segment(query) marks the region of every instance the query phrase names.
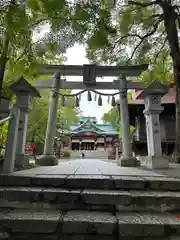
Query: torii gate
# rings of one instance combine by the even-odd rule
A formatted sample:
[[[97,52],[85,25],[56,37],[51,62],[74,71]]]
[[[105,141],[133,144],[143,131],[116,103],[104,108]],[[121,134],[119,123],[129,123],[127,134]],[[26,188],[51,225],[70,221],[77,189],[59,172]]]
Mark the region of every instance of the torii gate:
[[[147,64],[140,65],[116,66],[98,66],[93,64],[89,64],[85,65],[43,65],[41,72],[43,74],[54,74],[53,80],[36,81],[35,87],[40,88],[51,88],[54,92],[49,99],[49,110],[47,126],[44,149],[43,155],[37,159],[37,165],[54,165],[58,164],[58,160],[53,153],[53,144],[56,128],[56,121],[58,102],[58,96],[57,92],[61,89],[82,89],[86,88],[106,90],[119,90],[120,96],[120,106],[121,112],[120,116],[121,120],[122,136],[123,153],[122,156],[118,162],[118,165],[130,167],[131,166],[133,167],[138,166],[139,163],[136,158],[132,156],[131,134],[130,130],[129,117],[128,107],[127,92],[128,89],[144,89],[145,87],[144,83],[127,81],[125,77],[132,77],[139,76],[143,71],[147,70],[148,66]],[[83,82],[73,82],[60,79],[62,75],[65,76],[83,76]],[[113,82],[96,82],[96,77],[118,77],[118,80],[114,80]]]

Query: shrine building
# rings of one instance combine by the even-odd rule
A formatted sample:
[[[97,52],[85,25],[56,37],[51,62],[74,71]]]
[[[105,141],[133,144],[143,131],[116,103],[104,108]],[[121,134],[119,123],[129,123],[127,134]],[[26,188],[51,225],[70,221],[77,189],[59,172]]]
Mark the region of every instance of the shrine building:
[[[72,151],[81,150],[96,150],[100,149],[105,150],[110,147],[114,146],[114,144],[117,140],[118,138],[118,134],[111,124],[101,124],[97,123],[97,121],[96,117],[89,117],[81,116],[83,117],[79,117],[78,122],[75,124],[71,125],[70,129],[68,133],[71,139],[71,149]]]

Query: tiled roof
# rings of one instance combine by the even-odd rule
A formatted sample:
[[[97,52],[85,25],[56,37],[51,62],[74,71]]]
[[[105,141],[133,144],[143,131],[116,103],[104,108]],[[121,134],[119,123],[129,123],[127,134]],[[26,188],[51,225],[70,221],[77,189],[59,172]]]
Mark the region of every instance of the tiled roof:
[[[174,88],[169,88],[169,89],[168,93],[161,98],[161,103],[164,104],[168,104],[168,103],[170,104],[175,103],[176,92]],[[133,105],[144,104],[144,100],[142,99],[137,99],[138,97],[142,91],[143,90],[139,90],[137,91],[133,91],[132,98],[132,100],[130,100],[129,99],[128,104]]]
[[[95,132],[97,134],[110,135],[114,135],[118,134],[116,130],[113,128],[111,124],[96,124],[92,122],[93,118],[89,117],[84,117],[84,119],[86,118],[88,119],[81,124],[75,124],[71,125],[69,133],[72,134],[77,134],[87,132]]]
[[[96,117],[83,116],[79,116],[79,118],[78,116],[79,122],[84,122],[90,119],[93,121],[96,121],[97,120]]]

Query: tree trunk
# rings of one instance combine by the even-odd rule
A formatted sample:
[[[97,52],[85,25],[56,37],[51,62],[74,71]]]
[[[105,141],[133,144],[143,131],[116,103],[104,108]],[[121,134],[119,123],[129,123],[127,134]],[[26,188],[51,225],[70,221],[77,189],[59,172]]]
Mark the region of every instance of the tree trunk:
[[[6,66],[7,60],[6,59],[2,59],[0,62],[0,105],[1,103],[2,93],[3,87],[3,83],[4,77]]]
[[[165,1],[163,6],[164,16],[164,22],[166,31],[172,59],[173,63],[174,78],[176,89],[176,131],[175,150],[174,161],[179,163],[180,159],[180,49],[179,44],[178,33],[176,23],[177,14],[172,6],[170,0],[167,4],[167,1],[165,4]]]
[[[180,87],[176,85],[176,135],[175,150],[175,162],[176,162],[180,163]],[[178,74],[180,75],[180,70]],[[180,79],[178,79],[179,82],[180,80]],[[177,79],[176,82],[177,83]]]
[[[3,48],[4,47],[2,55],[0,59],[0,103],[1,105],[1,100],[3,87],[3,83],[6,67],[6,66],[8,59],[8,55],[9,41],[9,37],[7,32],[4,40],[4,44]]]
[[[0,58],[0,102],[1,104],[1,99],[2,95],[3,85],[4,77],[6,69],[6,65],[8,61],[9,42],[10,42],[9,38],[9,34],[8,30],[9,28],[8,24],[9,20],[8,20],[11,16],[11,12],[12,8],[16,5],[16,1],[15,0],[11,0],[10,5],[9,3],[9,8],[6,15],[5,22],[5,30],[6,30],[4,38],[2,54]]]

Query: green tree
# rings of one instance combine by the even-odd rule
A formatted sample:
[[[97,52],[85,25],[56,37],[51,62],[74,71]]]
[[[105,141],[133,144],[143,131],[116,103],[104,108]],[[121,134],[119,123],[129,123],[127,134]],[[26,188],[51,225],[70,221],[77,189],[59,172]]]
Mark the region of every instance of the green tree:
[[[60,0],[26,0],[28,1],[20,0],[1,0],[0,3],[0,98],[1,100],[2,86],[3,82],[7,75],[14,78],[20,74],[27,76],[30,74],[30,76],[37,74],[39,65],[43,63],[58,63],[62,61],[62,54],[66,51],[67,47],[71,47],[77,39],[69,25],[70,23],[66,19],[70,14],[70,10],[66,0]],[[10,69],[7,74],[7,68]],[[42,34],[44,30],[46,33]]]
[[[3,123],[5,124],[0,125],[0,155],[2,154],[2,150],[5,148],[5,144],[8,128],[8,123]]]
[[[114,130],[115,128],[117,132],[119,132],[120,126],[120,116],[119,111],[117,107],[112,107],[106,114],[105,112],[102,118],[103,122],[108,123],[110,123],[114,128]]]
[[[180,157],[180,49],[178,36],[180,19],[180,7],[177,0],[156,0],[152,1],[148,0],[120,1],[121,0],[111,1],[100,0],[101,4],[91,2],[91,10],[86,10],[91,17],[86,21],[85,26],[88,30],[83,40],[85,41],[87,48],[87,54],[91,61],[96,62],[117,63],[119,60],[119,56],[126,58],[128,63],[141,63],[147,62],[151,64],[150,69],[156,69],[155,67],[162,54],[167,53],[166,56],[167,61],[171,60],[172,71],[176,89],[176,148],[175,148],[177,157]],[[84,8],[83,3],[80,7]],[[152,72],[151,70],[150,77]]]
[[[120,100],[116,101],[116,106],[112,107],[106,114],[105,112],[102,118],[103,122],[108,123],[110,123],[118,133],[121,131],[120,126],[120,112],[119,101]],[[129,91],[127,95],[129,101],[130,100],[132,99],[132,92]]]
[[[29,118],[28,136],[28,140],[31,141],[40,142],[44,142],[48,116],[48,103],[46,95],[49,95],[47,90],[43,90],[42,94],[41,92],[42,98],[40,99],[36,99],[33,101],[32,108]],[[59,106],[57,114],[57,127],[60,132],[62,132],[68,130],[71,124],[76,121],[78,110],[78,109],[74,107],[75,102],[73,98],[72,97],[68,97],[66,106],[62,106],[61,96],[59,99],[58,107]],[[71,92],[67,90],[61,90],[61,93],[65,94],[69,94]]]

